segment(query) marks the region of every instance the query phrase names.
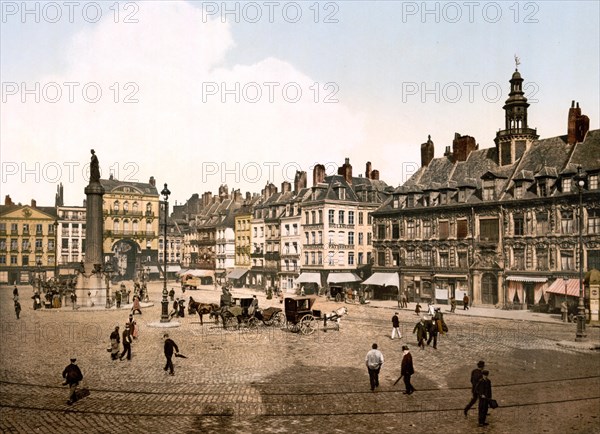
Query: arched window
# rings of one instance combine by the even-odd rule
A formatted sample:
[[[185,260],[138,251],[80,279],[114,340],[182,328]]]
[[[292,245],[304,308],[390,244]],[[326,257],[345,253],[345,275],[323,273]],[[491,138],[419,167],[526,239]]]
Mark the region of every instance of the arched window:
[[[123,210],[124,212],[128,212],[129,210],[129,204],[126,200],[123,204]]]
[[[124,233],[128,233],[130,228],[129,221],[129,220],[125,219],[127,220],[123,220],[123,229]]]
[[[118,200],[113,203],[113,210],[114,212],[118,212],[119,210],[119,202]]]
[[[132,229],[135,233],[136,232],[139,230],[139,224],[137,220],[133,220],[132,223]]]
[[[113,231],[118,232],[119,230],[119,223],[120,223],[118,219],[117,219],[113,221]]]
[[[148,213],[152,211],[152,205],[149,201],[146,205],[146,212]]]
[[[138,205],[137,201],[134,201],[132,205],[132,212],[137,212],[138,210]]]

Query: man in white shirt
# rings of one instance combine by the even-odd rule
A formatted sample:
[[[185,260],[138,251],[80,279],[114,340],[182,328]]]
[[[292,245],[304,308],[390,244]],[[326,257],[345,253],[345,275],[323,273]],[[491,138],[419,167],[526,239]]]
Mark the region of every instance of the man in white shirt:
[[[372,343],[372,349],[367,353],[365,361],[369,374],[371,389],[373,391],[379,386],[379,382],[378,378],[380,370],[384,362],[384,358],[382,353],[377,349],[378,347],[376,343]]]

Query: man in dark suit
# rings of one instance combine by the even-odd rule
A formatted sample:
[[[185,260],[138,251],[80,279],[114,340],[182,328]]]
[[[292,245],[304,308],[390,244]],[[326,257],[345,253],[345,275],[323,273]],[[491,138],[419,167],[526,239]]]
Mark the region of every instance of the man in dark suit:
[[[485,422],[489,406],[489,402],[492,398],[492,389],[491,382],[488,378],[489,372],[490,371],[485,370],[481,371],[482,377],[479,381],[476,387],[476,391],[479,398],[478,414],[479,424],[480,427],[488,425],[489,423]]]
[[[70,361],[71,363],[65,367],[63,371],[62,376],[65,380],[64,384],[69,386],[69,391],[67,404],[70,405],[76,400],[75,394],[80,381],[82,382],[83,376],[79,367],[75,364],[76,360],[75,358],[71,358]]]
[[[401,363],[401,376],[403,376],[405,387],[405,394],[409,395],[413,393],[416,389],[412,386],[411,381],[411,377],[414,373],[412,357],[409,350],[408,346],[402,346],[403,353],[403,357]]]
[[[427,345],[431,345],[430,344],[433,339],[433,348],[437,350],[437,343],[438,327],[435,321],[431,320],[427,320],[426,322],[427,330],[428,328],[429,337],[427,341]]]
[[[467,417],[467,413],[470,408],[477,402],[478,396],[476,392],[476,387],[479,381],[482,377],[482,371],[485,365],[485,361],[479,361],[476,369],[472,370],[471,375],[471,379],[470,379],[472,387],[472,398],[465,408],[464,413],[465,417]]]
[[[180,353],[178,347],[173,340],[169,339],[169,335],[165,333],[163,337],[164,339],[164,352],[166,359],[166,364],[164,368],[165,371],[169,370],[169,375],[174,375],[174,368],[172,358],[174,349],[176,353]]]

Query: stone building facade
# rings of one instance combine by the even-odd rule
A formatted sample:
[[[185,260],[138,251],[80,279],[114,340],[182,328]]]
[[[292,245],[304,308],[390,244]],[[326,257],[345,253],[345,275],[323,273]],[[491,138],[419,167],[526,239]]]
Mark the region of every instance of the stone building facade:
[[[600,267],[600,130],[589,131],[589,120],[574,103],[569,110],[566,135],[539,140],[537,131],[528,126],[527,113],[529,105],[523,94],[521,74],[516,70],[510,81],[511,91],[505,105],[505,128],[497,132],[494,147],[480,149],[474,138],[457,134],[442,158],[434,158],[434,145],[431,138],[421,146],[422,166],[407,182],[396,189],[390,199],[373,213],[375,258],[374,271],[400,273],[400,289],[407,292],[410,299],[444,301],[453,296],[460,300],[466,293],[475,304],[523,307],[549,302],[550,296],[564,286],[569,295],[577,296],[580,266],[586,270]],[[582,234],[583,256],[579,251],[579,230]],[[579,198],[584,215],[579,219]]]

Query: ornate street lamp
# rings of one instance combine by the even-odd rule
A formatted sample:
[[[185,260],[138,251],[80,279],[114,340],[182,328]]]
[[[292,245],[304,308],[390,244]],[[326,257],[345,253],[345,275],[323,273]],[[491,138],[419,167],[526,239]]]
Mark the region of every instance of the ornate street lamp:
[[[583,206],[582,195],[585,182],[585,174],[582,170],[581,166],[577,166],[577,174],[574,179],[575,180],[579,195],[579,217],[578,221],[579,239],[579,297],[577,323],[576,341],[583,341],[587,340],[586,331],[586,323],[584,299],[583,286],[583,269],[584,265],[583,250],[583,240],[582,236],[583,226]]]
[[[165,183],[160,195],[163,195],[164,201],[164,239],[163,246],[164,270],[163,268],[164,276],[164,284],[162,294],[162,302],[161,300],[162,309],[160,322],[169,322],[170,320],[168,312],[168,307],[169,303],[167,297],[168,297],[167,286],[167,231],[168,209],[168,198],[171,193],[167,187],[167,183]]]

